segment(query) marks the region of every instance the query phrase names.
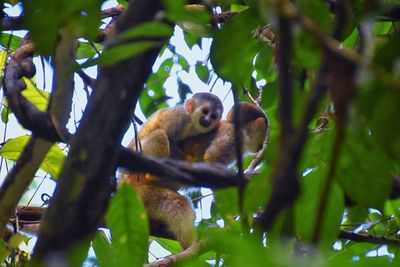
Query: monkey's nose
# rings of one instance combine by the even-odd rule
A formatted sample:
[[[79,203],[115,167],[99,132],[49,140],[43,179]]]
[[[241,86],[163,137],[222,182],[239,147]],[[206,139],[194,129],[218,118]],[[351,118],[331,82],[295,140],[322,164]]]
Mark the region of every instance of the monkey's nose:
[[[203,127],[208,128],[210,126],[211,122],[210,120],[204,117],[201,117],[199,121],[200,125]]]

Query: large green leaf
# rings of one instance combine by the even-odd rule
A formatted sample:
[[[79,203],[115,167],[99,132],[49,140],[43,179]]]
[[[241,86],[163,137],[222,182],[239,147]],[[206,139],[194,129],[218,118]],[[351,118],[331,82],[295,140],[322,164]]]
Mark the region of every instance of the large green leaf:
[[[59,36],[59,28],[67,28],[76,35],[85,37],[92,40],[98,36],[98,28],[100,24],[100,6],[102,1],[58,0],[59,1],[45,0],[36,0],[24,2],[24,22],[30,31],[33,40],[35,44],[35,50],[47,56],[53,55],[52,54]]]
[[[96,255],[97,261],[100,267],[117,266],[117,256],[113,251],[111,242],[103,231],[99,230],[96,234],[95,238],[92,242],[92,246]]]
[[[132,187],[124,183],[118,190],[112,199],[106,216],[106,223],[111,232],[113,252],[116,257],[118,263],[117,266],[141,266],[147,261],[147,256],[149,232],[146,212],[141,201]]]
[[[380,208],[386,199],[390,194],[392,189],[391,162],[387,156],[368,133],[368,129],[360,130],[351,129],[343,146],[338,168],[337,172],[337,176],[348,197],[357,203],[365,207],[371,207]]]
[[[57,178],[59,174],[65,158],[65,154],[63,150],[57,145],[53,145],[52,147],[45,157],[41,165],[40,164],[40,169],[50,174],[54,180]],[[16,161],[19,157],[30,137],[31,136],[21,136],[8,140],[0,149],[0,156],[6,159]]]
[[[233,82],[236,86],[240,86],[251,77],[252,73],[254,70],[253,61],[257,54],[265,44],[258,41],[253,37],[252,33],[259,25],[263,25],[264,22],[259,18],[256,12],[252,12],[251,8],[235,16],[225,23],[220,31],[216,32],[212,46],[210,55],[213,66],[219,76],[226,80]]]
[[[295,223],[296,233],[300,235],[301,239],[307,242],[311,241],[312,235],[315,230],[317,218],[321,215],[319,210],[319,206],[321,202],[321,196],[326,178],[326,169],[321,166],[305,176],[302,182],[302,192],[295,205]],[[329,248],[337,236],[339,229],[344,209],[344,197],[343,192],[339,186],[334,182],[331,188],[325,208],[322,217],[323,222],[319,234],[319,244],[324,248]]]

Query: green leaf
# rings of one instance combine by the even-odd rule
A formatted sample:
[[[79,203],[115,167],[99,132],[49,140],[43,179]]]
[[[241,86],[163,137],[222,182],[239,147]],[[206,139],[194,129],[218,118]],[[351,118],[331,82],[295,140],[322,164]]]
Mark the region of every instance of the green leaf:
[[[240,86],[250,78],[254,69],[253,62],[257,54],[264,45],[252,36],[252,31],[257,28],[258,25],[263,25],[263,21],[259,19],[256,13],[249,9],[248,9],[235,16],[225,23],[220,31],[216,32],[213,43],[211,47],[210,56],[212,64],[218,75],[224,79],[233,82],[236,86]]]
[[[7,124],[9,120],[9,116],[11,113],[11,111],[8,106],[8,101],[9,100],[5,99],[4,100],[1,111],[1,119],[4,124]]]
[[[159,45],[159,42],[151,41],[137,41],[137,42],[126,44],[120,45],[104,50],[102,54],[98,59],[98,63],[103,66],[107,65],[111,65],[123,60],[134,56],[150,49]],[[93,61],[96,62],[96,60]]]
[[[55,144],[52,147],[45,157],[41,165],[40,164],[40,169],[50,174],[55,180],[58,176],[62,167],[65,157],[64,153],[59,146]],[[0,156],[6,159],[16,161],[19,157],[30,137],[31,136],[21,136],[8,140],[0,149]]]
[[[180,245],[178,241],[164,238],[156,237],[152,237],[152,239],[162,246],[164,248],[169,251],[173,254],[175,254],[181,251],[182,250]]]
[[[206,9],[200,6],[192,5],[186,5],[186,1],[178,0],[173,1],[163,1],[166,6],[166,16],[169,20],[177,22],[191,22],[195,24],[204,25],[208,24],[211,20],[211,16]]]
[[[0,50],[0,77],[2,77],[3,76],[4,68],[6,65],[8,57],[8,54],[6,50]]]
[[[319,27],[323,28],[326,32],[330,32],[330,31],[332,24],[332,17],[327,3],[322,1],[318,1],[298,0],[300,1],[296,1],[296,3],[299,9],[299,12],[308,17],[316,23]]]
[[[358,30],[359,29],[355,28],[354,29],[351,34],[351,35],[346,38],[343,42],[344,47],[347,48],[354,48],[356,44],[357,44],[359,40],[359,35]]]
[[[216,211],[227,221],[225,222],[230,222],[234,221],[234,216],[238,214],[239,214],[238,205],[238,190],[235,188],[228,188],[230,189],[225,189],[219,190],[215,192],[214,193]]]
[[[200,37],[190,33],[186,32],[184,32],[184,39],[188,47],[191,49],[195,46],[193,45],[200,44],[198,43],[202,40],[201,39]]]
[[[327,174],[326,169],[321,166],[306,176],[302,182],[302,192],[295,205],[295,223],[296,231],[305,242],[310,242],[315,229],[318,216],[322,216],[319,213],[319,207],[321,200],[321,196]],[[329,193],[327,204],[324,210],[322,227],[319,233],[319,244],[324,248],[330,248],[338,233],[344,209],[344,196],[340,187],[334,182]]]
[[[271,192],[271,183],[268,177],[272,177],[269,170],[267,171],[263,171],[253,176],[251,180],[248,184],[245,189],[244,200],[244,210],[249,214],[255,213],[259,211],[263,207],[264,207],[268,200]]]
[[[202,82],[207,83],[209,83],[208,82],[210,75],[209,70],[206,65],[200,64],[196,64],[195,70],[198,77]]]
[[[63,0],[54,1],[48,0],[37,0],[24,3],[24,25],[27,26],[30,33],[35,44],[35,50],[43,54],[41,55],[49,56],[53,54],[59,35],[59,28],[66,28],[76,36],[84,37],[93,40],[98,34],[98,28],[100,25],[100,6],[101,2],[97,1]]]
[[[141,109],[145,116],[148,117],[158,110],[158,109],[163,108],[167,106],[165,101],[172,97],[167,96],[163,85],[166,80],[170,75],[173,65],[174,64],[172,58],[168,58],[161,64],[159,68],[156,72],[151,74],[146,83],[146,89],[142,91],[139,101]]]
[[[92,246],[96,255],[98,266],[102,266],[106,267],[111,266],[117,266],[117,256],[113,251],[111,242],[103,231],[99,230],[96,234],[95,238],[92,242]]]
[[[295,58],[301,66],[307,69],[312,70],[316,70],[319,66],[320,61],[322,53],[321,52],[321,48],[310,34],[302,32],[295,35],[294,46],[294,50]]]
[[[7,48],[11,50],[11,51],[15,51],[20,45],[22,38],[18,36],[11,34],[9,34],[2,32],[0,36],[0,43],[3,48]]]
[[[388,34],[390,30],[392,27],[393,23],[391,22],[375,22],[373,26],[373,35],[376,36],[384,35]]]
[[[3,263],[6,259],[11,253],[11,252],[7,247],[4,241],[2,239],[0,242],[0,262],[2,262]]]
[[[141,266],[147,261],[147,256],[149,232],[146,212],[141,201],[133,188],[127,184],[123,184],[112,198],[106,217],[106,225],[110,228],[112,239],[112,244],[115,256],[117,255],[118,266]]]
[[[92,44],[96,47],[94,48],[91,43],[85,42],[79,42],[78,45],[78,47],[76,55],[76,59],[85,59],[94,57],[97,53],[96,48],[99,52],[100,51],[103,49],[103,46],[99,44],[95,43]]]
[[[15,233],[17,234],[12,235],[8,243],[9,248],[13,249],[17,249],[20,245],[29,239],[27,236],[19,233]]]
[[[400,50],[398,49],[398,45],[400,42],[400,33],[395,33],[391,38],[387,40],[387,42],[379,47],[376,51],[375,57],[374,58],[374,62],[387,71],[391,72],[395,66],[397,60],[400,56]]]
[[[379,99],[376,99],[376,105],[372,107],[373,113],[370,119],[371,121],[370,127],[371,125],[372,136],[375,137],[379,145],[383,147],[389,156],[393,158],[400,162],[400,125],[399,121],[400,107],[400,92],[397,90],[388,89]],[[382,88],[377,89],[382,91]]]
[[[133,28],[132,28],[121,33],[115,37],[115,41],[119,43],[123,41],[135,38],[146,37],[168,37],[172,35],[173,31],[172,27],[169,25],[165,23],[157,21],[152,21],[154,22],[146,22],[138,25]]]
[[[50,94],[44,90],[38,89],[32,80],[25,78],[23,78],[24,81],[26,85],[26,89],[22,91],[22,95],[26,97],[28,101],[29,101],[41,111],[46,111],[49,102],[50,96]]]
[[[360,130],[350,129],[343,145],[342,151],[336,176],[339,180],[341,185],[349,198],[364,207],[370,207],[381,208],[387,198],[390,194],[392,189],[391,164],[389,159],[377,145],[372,136],[369,136],[368,129]]]

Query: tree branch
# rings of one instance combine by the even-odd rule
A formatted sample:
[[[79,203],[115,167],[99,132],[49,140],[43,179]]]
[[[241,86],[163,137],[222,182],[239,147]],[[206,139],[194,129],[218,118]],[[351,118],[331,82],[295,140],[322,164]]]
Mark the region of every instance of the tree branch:
[[[368,234],[362,234],[356,233],[349,231],[344,230],[340,230],[338,238],[343,239],[347,239],[356,242],[361,242],[384,245],[385,244],[389,245],[400,246],[400,239],[390,238],[382,236],[376,236]]]
[[[178,182],[195,186],[199,186],[208,187],[214,189],[227,188],[225,187],[237,186],[237,174],[223,165],[203,163],[190,163],[169,158],[157,158],[125,148],[122,148],[117,161],[119,166],[127,169],[132,172],[142,172],[155,174],[163,179],[170,179]]]
[[[110,193],[110,177],[114,174],[119,153],[119,149],[123,134],[127,129],[134,110],[135,104],[161,47],[157,47],[109,66],[100,66],[98,82],[91,96],[76,134],[72,139],[69,153],[60,175],[58,185],[48,209],[43,218],[34,256],[35,261],[42,260],[55,251],[61,251],[68,252],[78,242],[85,242],[92,237],[100,223],[108,204]],[[116,33],[121,32],[144,22],[153,20],[156,15],[162,8],[161,1],[130,0],[128,9],[118,17],[116,24]],[[167,39],[162,39],[159,44],[165,43]],[[81,218],[77,222],[76,218]]]

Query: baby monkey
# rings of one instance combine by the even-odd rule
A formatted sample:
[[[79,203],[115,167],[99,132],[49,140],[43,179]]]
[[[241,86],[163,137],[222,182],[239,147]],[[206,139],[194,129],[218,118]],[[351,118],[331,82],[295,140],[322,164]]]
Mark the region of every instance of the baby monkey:
[[[221,121],[216,129],[206,134],[193,138],[184,139],[180,144],[180,148],[184,155],[184,160],[192,162],[199,162],[199,161],[220,163],[228,165],[236,160],[236,154],[234,126],[234,109],[232,108],[229,112],[225,121]],[[254,153],[260,150],[266,137],[269,124],[268,120],[264,112],[257,106],[255,104],[240,102],[240,116],[239,121],[243,137],[242,150],[244,154]]]
[[[222,103],[218,97],[210,93],[195,93],[192,98],[188,99],[183,106],[178,106],[170,108],[161,109],[151,116],[139,132],[138,137],[142,144],[142,148],[151,143],[152,148],[150,153],[143,152],[156,156],[162,156],[167,157],[173,154],[179,155],[181,151],[177,151],[179,142],[187,138],[201,134],[207,133],[216,128],[221,118],[223,111],[223,107]],[[160,147],[168,151],[159,151],[154,147],[154,143],[160,143]],[[167,138],[169,145],[162,144]]]

